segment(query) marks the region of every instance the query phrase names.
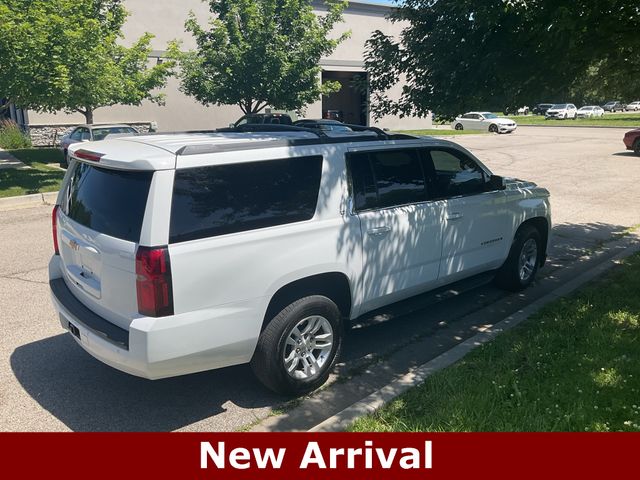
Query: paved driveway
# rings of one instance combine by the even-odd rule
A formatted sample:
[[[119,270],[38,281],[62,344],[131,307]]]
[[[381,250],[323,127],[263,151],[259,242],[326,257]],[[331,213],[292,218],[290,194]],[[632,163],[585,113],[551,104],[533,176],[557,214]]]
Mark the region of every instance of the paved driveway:
[[[274,406],[279,406],[285,400],[266,391],[253,378],[247,366],[152,382],[125,375],[99,363],[81,350],[59,326],[49,300],[46,267],[51,251],[50,207],[41,207],[0,213],[0,377],[0,430],[234,430],[266,417]],[[344,403],[364,397],[372,389],[413,365],[427,360],[532,299],[538,292],[552,287],[585,261],[580,255],[597,248],[632,225],[640,224],[640,158],[625,153],[621,141],[624,130],[522,127],[514,136],[466,136],[455,139],[480,157],[496,173],[535,181],[549,188],[553,196],[555,231],[551,261],[537,287],[524,295],[508,295],[487,284],[474,289],[420,297],[365,322],[348,336],[340,372],[354,377],[348,382],[336,384],[291,412],[312,422],[309,412],[315,408],[330,415]],[[386,361],[372,364],[372,359],[384,357]],[[283,420],[283,429],[294,428]]]

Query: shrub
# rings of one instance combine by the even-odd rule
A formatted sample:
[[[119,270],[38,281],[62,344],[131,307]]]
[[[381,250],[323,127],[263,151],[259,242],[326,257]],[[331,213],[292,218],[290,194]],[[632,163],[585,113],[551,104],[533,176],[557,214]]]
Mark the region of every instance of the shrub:
[[[22,131],[18,125],[14,122],[9,120],[0,121],[0,148],[7,149],[14,149],[29,148],[32,146],[30,137]]]

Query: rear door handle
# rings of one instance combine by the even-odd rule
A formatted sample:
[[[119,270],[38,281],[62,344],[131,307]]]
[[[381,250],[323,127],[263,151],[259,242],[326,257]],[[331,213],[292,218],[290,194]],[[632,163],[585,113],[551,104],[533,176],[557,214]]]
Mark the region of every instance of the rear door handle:
[[[372,236],[376,236],[378,237],[386,235],[391,231],[391,228],[387,226],[383,226],[381,227],[373,228],[369,230],[368,229],[368,234]]]
[[[448,213],[447,220],[451,221],[461,219],[465,216],[462,213],[458,212],[454,212],[449,214]]]

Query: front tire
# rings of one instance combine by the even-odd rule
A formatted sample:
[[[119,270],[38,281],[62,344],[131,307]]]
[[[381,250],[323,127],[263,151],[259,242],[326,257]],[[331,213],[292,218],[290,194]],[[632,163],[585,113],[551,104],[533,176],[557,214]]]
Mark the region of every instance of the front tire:
[[[533,282],[540,266],[542,253],[542,245],[540,233],[537,229],[529,225],[524,225],[517,232],[508,257],[505,263],[500,269],[495,277],[495,281],[498,286],[506,290],[517,292],[525,289]]]
[[[489,132],[492,133],[499,133],[499,130],[497,125],[493,124],[492,123],[489,127]]]
[[[633,146],[633,150],[636,155],[640,155],[640,139],[637,139],[634,144]]]
[[[261,334],[251,362],[251,367],[255,375],[266,387],[279,394],[297,396],[313,391],[325,383],[337,360],[342,346],[343,328],[340,311],[334,302],[323,296],[309,296],[298,300],[286,307],[271,320]]]
[[[463,131],[464,129],[463,125],[459,123],[457,124],[456,124],[454,128],[455,128],[456,131]]]

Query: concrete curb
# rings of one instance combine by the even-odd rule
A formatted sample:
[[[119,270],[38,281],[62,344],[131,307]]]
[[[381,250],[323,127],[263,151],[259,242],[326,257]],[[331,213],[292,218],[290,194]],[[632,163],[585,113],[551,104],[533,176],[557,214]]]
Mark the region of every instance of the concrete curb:
[[[8,210],[31,207],[46,205],[52,205],[57,201],[58,192],[50,192],[48,193],[42,193],[10,197],[4,198],[0,198],[0,210],[4,211]]]
[[[496,336],[513,328],[537,312],[543,307],[554,300],[568,295],[612,268],[621,260],[640,251],[640,243],[635,243],[614,257],[598,265],[515,313],[507,317],[492,327],[470,338],[448,351],[428,362],[414,369],[396,380],[313,427],[308,432],[330,432],[343,431],[357,419],[363,416],[374,412],[409,389],[419,385],[436,372],[457,362],[474,349],[493,340]]]

